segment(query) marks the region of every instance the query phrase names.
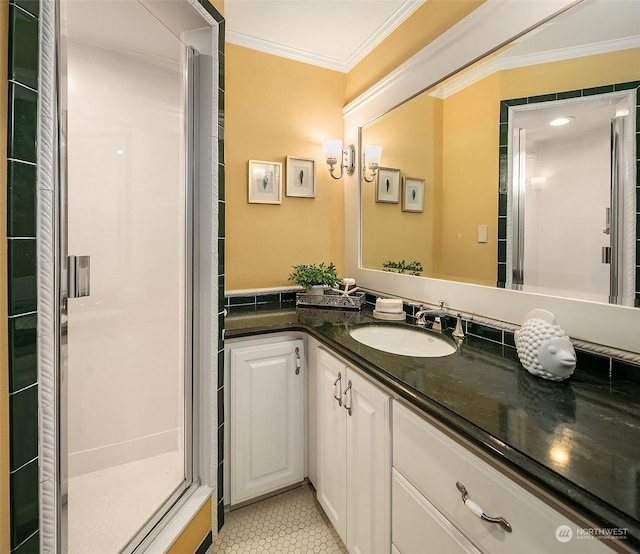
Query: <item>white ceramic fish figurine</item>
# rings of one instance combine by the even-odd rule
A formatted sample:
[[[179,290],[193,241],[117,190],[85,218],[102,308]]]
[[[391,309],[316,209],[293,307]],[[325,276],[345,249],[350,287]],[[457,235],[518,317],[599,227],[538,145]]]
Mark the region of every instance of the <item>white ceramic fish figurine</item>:
[[[576,354],[570,339],[558,325],[553,314],[545,310],[536,309],[529,312],[526,316],[522,326],[515,334],[515,340],[518,356],[523,366],[532,374],[550,380],[560,381],[568,378],[573,374],[576,364]]]

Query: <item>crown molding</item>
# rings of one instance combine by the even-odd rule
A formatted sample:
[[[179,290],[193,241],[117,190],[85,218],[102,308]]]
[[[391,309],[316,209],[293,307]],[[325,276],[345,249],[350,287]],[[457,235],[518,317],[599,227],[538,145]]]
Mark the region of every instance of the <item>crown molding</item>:
[[[440,99],[444,99],[485,78],[498,71],[583,57],[640,47],[640,36],[634,36],[614,40],[553,50],[531,54],[501,58],[497,57],[471,70],[450,82],[432,91],[430,95]]]
[[[254,37],[243,33],[227,30],[226,35],[226,42],[282,57],[325,68],[343,72],[347,71],[346,62],[337,59],[319,55],[306,51],[294,48],[278,43]]]
[[[354,67],[367,55],[371,52],[391,34],[395,29],[415,12],[427,0],[409,0],[405,2],[370,35],[368,39],[364,42],[349,56],[345,62],[346,71],[350,71]]]
[[[288,46],[281,43],[258,38],[250,35],[227,29],[226,36],[226,41],[230,43],[309,64],[345,73],[349,71],[354,67],[404,21],[416,11],[427,0],[407,0],[368,37],[354,52],[344,59],[339,59],[321,55]]]

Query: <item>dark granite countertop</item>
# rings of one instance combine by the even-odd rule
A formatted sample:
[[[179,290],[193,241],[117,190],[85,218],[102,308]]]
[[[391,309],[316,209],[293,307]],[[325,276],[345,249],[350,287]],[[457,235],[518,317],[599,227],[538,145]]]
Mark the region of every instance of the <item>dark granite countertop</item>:
[[[610,372],[595,371],[579,360],[575,373],[569,380],[558,383],[532,376],[520,365],[514,348],[467,335],[455,355],[437,358],[418,358],[388,354],[363,345],[350,337],[349,330],[355,325],[374,322],[378,325],[409,325],[374,321],[370,309],[354,312],[302,308],[260,311],[231,308],[225,322],[227,339],[285,331],[305,331],[421,410],[433,416],[495,458],[603,528],[627,528],[625,546],[640,551],[640,379],[628,375],[612,376]]]

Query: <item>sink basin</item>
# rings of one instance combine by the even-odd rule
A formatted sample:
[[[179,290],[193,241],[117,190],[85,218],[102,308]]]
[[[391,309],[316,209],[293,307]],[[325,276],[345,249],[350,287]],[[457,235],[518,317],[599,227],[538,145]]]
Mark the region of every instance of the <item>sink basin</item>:
[[[452,354],[457,350],[454,344],[448,339],[417,329],[402,326],[368,325],[351,329],[349,333],[353,339],[372,348],[394,354],[416,357],[440,357]]]

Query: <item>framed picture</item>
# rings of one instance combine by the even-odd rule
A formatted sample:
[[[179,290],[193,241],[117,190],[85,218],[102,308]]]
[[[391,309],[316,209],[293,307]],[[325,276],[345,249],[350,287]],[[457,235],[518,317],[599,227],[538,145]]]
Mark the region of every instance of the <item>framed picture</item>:
[[[376,202],[385,203],[399,203],[400,199],[400,170],[391,168],[380,167],[377,172],[376,191]]]
[[[424,212],[425,196],[425,183],[424,179],[419,179],[405,176],[403,184],[402,205],[402,211],[409,212]]]
[[[286,182],[286,195],[292,197],[300,197],[315,198],[316,194],[315,179],[315,161],[312,159],[287,156],[286,161],[286,169],[287,173]]]
[[[282,163],[256,160],[249,160],[248,189],[248,203],[281,204],[282,200]]]

